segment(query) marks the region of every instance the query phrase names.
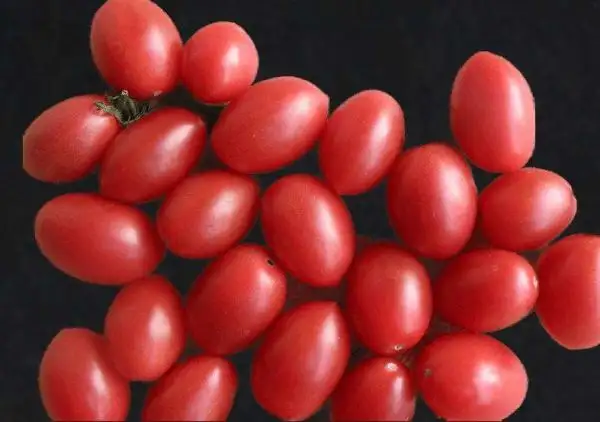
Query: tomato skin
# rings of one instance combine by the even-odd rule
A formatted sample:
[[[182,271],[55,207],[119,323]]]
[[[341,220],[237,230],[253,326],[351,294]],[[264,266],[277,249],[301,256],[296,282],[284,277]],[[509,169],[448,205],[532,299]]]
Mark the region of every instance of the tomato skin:
[[[183,49],[182,39],[173,21],[156,3],[146,0],[107,0],[96,12],[92,21],[90,39],[92,58],[98,70],[106,82],[117,90],[127,89],[132,98],[143,100],[158,96],[173,90],[178,82],[180,65]]]
[[[157,199],[175,187],[190,171],[199,159],[206,143],[206,125],[200,117],[183,108],[167,107],[156,110],[128,127],[117,136],[103,158],[100,173],[100,193],[107,198],[129,203],[141,203]]]
[[[348,99],[335,110],[330,117],[319,145],[319,166],[324,177],[336,192],[341,195],[354,195],[364,193],[380,182],[390,169],[404,144],[405,129],[403,112],[399,104],[387,93],[376,90],[366,90],[358,93]]]
[[[387,208],[390,222],[397,235],[403,240],[408,247],[423,257],[435,259],[446,259],[455,255],[463,249],[469,240],[475,227],[477,211],[477,189],[469,166],[456,150],[450,146],[442,143],[432,143],[410,149],[400,156],[389,175],[387,190]]]
[[[183,53],[182,80],[188,90],[196,100],[206,103],[213,104],[226,103],[236,98],[245,92],[255,80],[259,65],[259,55],[252,39],[242,27],[232,22],[214,22],[199,29],[185,44]]]
[[[527,81],[517,68],[503,57],[484,51],[475,54],[463,64],[454,81],[450,101],[450,122],[454,138],[466,155],[474,165],[489,172],[504,173],[517,170],[525,166],[533,154],[535,143],[535,107],[533,95]]]
[[[257,402],[268,412],[280,419],[287,420],[304,420],[315,414],[334,389],[344,372],[350,355],[350,336],[340,309],[335,302],[321,301],[304,304],[285,313],[268,331],[263,342],[256,352],[252,363],[250,380],[252,391]]]
[[[233,406],[238,384],[238,377],[235,369],[231,363],[223,358],[210,356],[196,356],[176,365],[162,378],[151,387],[146,398],[142,412],[142,421],[183,421],[226,420]]]
[[[64,100],[47,109],[30,124],[23,136],[23,168],[32,177],[41,181],[55,183],[70,182],[78,180],[89,174],[100,160],[106,149],[120,131],[120,126],[116,119],[112,116],[99,110],[93,103],[103,101],[103,97],[96,95],[81,95]]]
[[[534,270],[527,260],[516,253],[495,249],[479,249],[459,255],[444,267],[433,285],[435,311],[447,322],[475,332],[490,332],[500,330],[515,324],[524,318],[532,311],[538,296],[538,281]]]
[[[157,267],[164,255],[165,249],[149,217],[140,210],[102,198],[94,194],[80,193],[69,193],[54,198],[42,206],[35,218],[35,238],[42,253],[55,267],[70,276],[86,282],[109,285],[123,284],[148,275]]]
[[[211,133],[211,144],[218,158],[230,168],[242,173],[265,173],[277,170],[298,159],[310,150],[325,127],[329,105],[329,97],[310,82],[295,77],[285,76],[264,80],[255,84],[236,100],[229,104],[222,112]]]
[[[516,411],[524,401],[528,387],[528,378],[524,366],[516,355],[505,345],[491,336],[464,332],[440,336],[424,347],[414,363],[413,372],[415,381],[423,399],[428,406],[438,417],[452,421],[501,421]]]
[[[170,251],[181,257],[195,259],[211,258],[224,252],[244,237],[256,221],[260,203],[260,190],[258,184],[251,177],[222,170],[213,170],[191,176],[184,180],[169,194],[159,210],[157,221],[159,233]]]
[[[267,329],[283,308],[286,298],[286,274],[276,266],[263,247],[246,243],[231,249],[211,263],[207,269],[196,280],[192,286],[188,295],[186,307],[188,325],[191,336],[204,352],[214,355],[224,355],[237,353],[248,347],[255,339]]]
[[[85,328],[68,328],[60,331],[49,344],[41,360],[38,382],[43,405],[50,419],[60,421],[104,420],[121,421],[126,420],[130,406],[130,385],[113,367],[106,352],[106,343],[103,337]]]
[[[536,168],[525,168],[514,172],[499,176],[482,191],[479,198],[480,227],[487,240],[495,247],[519,252],[539,249],[558,236],[569,226],[577,211],[577,202],[569,183],[559,175],[550,171]]]
[[[280,178],[265,191],[261,204],[261,221],[263,233],[267,244],[283,267],[300,281],[319,287],[335,286],[339,284],[343,276],[351,264],[355,247],[355,234],[351,217],[343,201],[316,178],[305,174],[295,174]]]

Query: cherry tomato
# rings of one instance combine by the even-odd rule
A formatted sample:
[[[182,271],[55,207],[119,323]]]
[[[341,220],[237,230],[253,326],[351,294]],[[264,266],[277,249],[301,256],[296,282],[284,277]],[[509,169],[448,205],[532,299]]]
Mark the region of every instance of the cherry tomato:
[[[418,356],[413,367],[414,377],[422,397],[425,402],[438,417],[451,421],[502,421],[517,410],[524,401],[528,387],[528,379],[524,366],[518,358],[507,346],[490,336],[466,332],[445,335],[438,337],[425,347]]]
[[[170,251],[181,257],[199,259],[213,257],[226,251],[245,236],[256,220],[259,208],[259,186],[253,179],[247,176],[221,170],[213,170],[191,176],[183,181],[169,194],[159,211],[157,219],[158,230]]]
[[[444,267],[433,286],[435,311],[445,320],[452,324],[460,326],[471,331],[488,332],[500,330],[515,324],[527,316],[532,310],[538,296],[538,282],[534,270],[526,259],[513,252],[493,249],[480,249],[460,255]]]
[[[301,174],[296,174],[283,177],[270,186],[262,197],[261,223],[265,239],[279,261],[291,274],[303,282],[320,287],[338,285],[351,263],[355,247],[355,235],[351,216],[343,201],[313,176]]]
[[[207,269],[198,278],[192,286],[188,296],[186,310],[190,334],[200,348],[207,353],[216,355],[237,353],[249,346],[271,323],[278,315],[284,306],[286,298],[286,275],[274,262],[262,247],[249,244],[244,244],[231,249],[211,263]]]
[[[294,77],[277,77],[258,82],[223,110],[211,133],[211,143],[218,158],[230,168],[243,173],[263,173],[275,171],[298,159],[310,150],[325,127],[329,105],[329,97],[310,82]]]
[[[51,419],[58,421],[89,421],[93,420],[120,421],[126,420],[130,405],[130,385],[113,367],[107,355],[105,340],[99,335],[85,328],[68,328],[60,331],[49,344],[41,360],[38,382],[44,408]]]
[[[233,405],[238,385],[237,374],[232,364],[223,358],[210,356],[197,356],[177,365],[150,388],[142,412],[142,420],[151,422],[166,421],[226,421]]]
[[[226,103],[236,98],[245,92],[255,80],[259,64],[258,52],[251,38],[241,26],[231,22],[215,22],[201,28],[186,42],[183,53],[182,78],[184,84],[193,97],[199,101],[212,104]]]
[[[481,192],[479,199],[480,226],[485,237],[495,247],[519,252],[539,249],[558,236],[569,226],[577,211],[577,202],[569,183],[560,176],[550,171],[536,168],[525,168],[514,172],[499,176]]]
[[[92,57],[97,68],[107,83],[117,90],[126,89],[133,98],[140,100],[151,98],[168,92],[174,89],[178,81],[183,45],[179,32],[170,17],[154,2],[147,0],[107,0],[97,11],[92,19],[90,42]]]
[[[321,301],[304,304],[284,314],[271,328],[254,356],[251,369],[251,386],[255,399],[266,411],[283,420],[304,420],[316,413],[334,389],[343,374],[350,355],[350,336],[340,309],[334,302]]]
[[[329,120],[319,145],[319,163],[321,171],[330,185],[341,195],[352,195],[364,193],[380,182],[390,169],[404,143],[404,116],[400,105],[387,93],[376,90],[366,90],[358,93],[347,100],[334,111]]]
[[[533,95],[526,80],[519,70],[503,57],[487,52],[478,52],[468,59],[459,71],[453,84],[450,102],[450,121],[453,134],[456,141],[474,165],[486,171],[497,173],[511,172],[523,167],[532,156],[535,145],[535,107]]]
[[[206,137],[206,126],[200,117],[182,108],[162,108],[151,113],[125,129],[115,140],[107,151],[103,159],[100,174],[100,193],[108,198],[131,203],[138,203],[156,199],[174,188],[189,172],[199,159],[205,145]]]
[[[413,148],[400,156],[390,174],[387,190],[387,207],[390,221],[396,233],[408,247],[424,257],[435,259],[446,259],[460,252],[468,242],[474,230],[477,212],[477,189],[470,168],[458,152],[448,145],[441,143],[433,143]]]
[[[78,193],[69,193],[57,197],[46,203],[38,212],[35,219],[35,238],[42,253],[54,266],[68,275],[86,282],[111,285],[126,283],[150,274],[158,265],[163,258],[165,249],[150,219],[140,210],[102,198],[94,194]]]
[[[118,133],[120,129],[119,124],[114,117],[99,110],[93,103],[103,101],[102,96],[90,95],[83,95],[67,99],[51,107],[45,111],[32,122],[23,135],[23,168],[30,176],[41,181],[58,183],[75,181],[84,177],[89,174],[100,160],[106,149]]]
[[[556,342],[568,349],[575,350],[592,348],[600,344],[600,236],[578,234],[569,236],[557,242],[542,253],[537,263],[537,270],[540,287],[540,293],[536,308],[537,315],[543,327]]]
[[[365,247],[361,253],[357,255],[347,275],[346,310],[349,321],[361,343],[374,352],[380,355],[393,355],[402,350],[408,349],[418,343],[427,330],[432,314],[432,296],[429,277],[423,265],[409,253],[390,243],[374,243]]]

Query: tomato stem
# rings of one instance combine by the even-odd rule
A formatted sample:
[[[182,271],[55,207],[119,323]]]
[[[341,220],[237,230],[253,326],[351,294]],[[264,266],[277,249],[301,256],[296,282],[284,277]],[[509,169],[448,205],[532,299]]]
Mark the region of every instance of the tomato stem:
[[[125,127],[135,122],[151,112],[155,104],[149,101],[138,101],[130,97],[127,90],[123,90],[115,95],[106,95],[106,102],[96,102],[95,104],[98,109],[114,116],[121,125]]]

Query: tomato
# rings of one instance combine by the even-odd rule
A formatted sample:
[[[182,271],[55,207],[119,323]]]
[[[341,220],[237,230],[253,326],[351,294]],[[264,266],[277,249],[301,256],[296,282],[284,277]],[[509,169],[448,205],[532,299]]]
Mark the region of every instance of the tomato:
[[[413,366],[414,378],[424,401],[438,417],[451,421],[501,421],[516,411],[524,401],[528,387],[528,378],[524,367],[516,355],[505,345],[492,337],[483,334],[467,333],[457,333],[440,336],[422,349]]]
[[[350,336],[340,309],[334,302],[321,301],[304,304],[284,314],[267,333],[263,342],[256,352],[253,359],[250,379],[252,391],[257,402],[268,412],[280,419],[287,420],[304,420],[316,413],[332,392],[343,374],[350,355]]]
[[[169,194],[159,210],[157,221],[158,229],[169,250],[181,257],[198,259],[213,257],[224,252],[244,237],[256,221],[259,208],[259,185],[250,177],[222,170],[213,170],[191,176],[183,181]]]
[[[454,81],[450,101],[450,120],[452,132],[457,143],[474,165],[489,172],[502,173],[514,171],[523,167],[533,155],[535,144],[535,107],[533,95],[527,81],[517,68],[504,58],[489,52],[478,52],[468,59],[459,71]]]
[[[102,198],[94,194],[80,193],[69,193],[57,197],[44,204],[37,214],[35,220],[35,238],[42,253],[54,266],[68,275],[86,282],[111,285],[127,283],[151,273],[158,265],[163,258],[165,249],[150,219],[140,210]]]
[[[85,328],[68,328],[60,331],[53,339],[45,351],[40,364],[38,382],[43,404],[48,415],[52,420],[63,421],[105,420],[120,421],[126,420],[130,405],[130,385],[113,367],[106,353],[106,342],[101,336]]]
[[[445,320],[452,324],[460,326],[471,331],[488,332],[500,330],[515,324],[527,316],[532,310],[538,296],[538,281],[534,270],[526,259],[515,253],[496,249],[480,249],[460,255],[444,267],[433,286],[435,311]]]
[[[265,240],[279,261],[290,273],[301,281],[312,285],[321,287],[338,285],[351,263],[355,247],[355,235],[351,216],[343,201],[318,180],[310,175],[297,174],[282,177],[268,188],[262,197],[261,223]]]
[[[186,42],[183,53],[182,76],[183,83],[195,99],[202,102],[212,104],[226,103],[238,97],[248,89],[255,79],[258,71],[259,61],[258,52],[251,38],[242,27],[232,22],[215,22],[201,28]]]
[[[105,81],[114,88],[118,90],[126,89],[132,97],[139,100],[148,99],[168,92],[174,89],[178,81],[183,45],[179,32],[170,17],[154,2],[147,0],[107,0],[96,12],[92,21],[90,39],[91,52],[94,63]]]
[[[537,271],[539,279],[540,293],[536,308],[536,313],[543,327],[556,342],[568,349],[575,350],[592,348],[600,344],[600,236],[578,234],[569,236],[555,243],[542,253],[537,263]]]
[[[126,285],[116,296],[107,313],[104,325],[104,334],[108,341],[110,355],[115,366],[123,376],[134,381],[152,381],[162,376],[176,361],[183,351],[186,338],[183,306],[177,291],[169,281],[157,274]]]
[[[218,158],[230,168],[243,173],[266,173],[280,169],[299,158],[310,150],[325,127],[329,105],[329,97],[310,82],[294,77],[277,77],[258,82],[250,88],[240,97],[231,103],[222,111],[211,133],[211,143]]]
[[[231,249],[211,263],[207,269],[197,279],[192,286],[187,301],[186,310],[190,334],[200,348],[207,353],[216,355],[237,353],[248,347],[271,323],[278,315],[284,306],[286,298],[286,275],[274,262],[263,248],[257,245],[245,244]]]
[[[482,191],[479,198],[479,214],[481,230],[488,241],[495,247],[519,252],[539,249],[558,236],[569,226],[577,211],[577,202],[569,183],[560,176],[550,171],[536,168],[525,168],[518,171],[499,176]]]
[[[424,257],[435,259],[447,259],[461,251],[470,239],[475,226],[477,211],[477,189],[470,168],[458,152],[448,145],[441,143],[432,143],[410,149],[398,159],[389,176],[387,191],[387,208],[390,221],[396,233],[408,247]]]
[[[348,99],[334,111],[329,120],[319,145],[319,164],[322,174],[335,191],[342,195],[351,195],[364,193],[380,182],[390,169],[404,142],[405,129],[403,112],[399,104],[387,93],[376,90],[367,90],[358,93]]]
[[[23,136],[23,168],[30,176],[41,181],[58,183],[75,181],[89,175],[100,160],[108,146],[119,132],[120,126],[116,119],[112,116],[99,110],[94,104],[103,101],[103,97],[95,95],[83,95],[67,99],[47,109],[30,124]]]
[[[206,126],[202,119],[186,109],[169,107],[156,110],[130,126],[120,133],[105,154],[100,171],[100,193],[108,198],[131,203],[139,203],[156,199],[174,188],[189,172],[200,158],[204,148],[206,139]]]
[[[226,420],[233,406],[238,384],[237,374],[232,364],[223,358],[210,356],[197,356],[178,364],[162,378],[151,387],[145,401],[142,413],[142,421],[185,421]]]
[[[360,342],[375,353],[381,355],[393,355],[402,350],[408,349],[418,343],[427,330],[432,314],[432,297],[429,277],[426,270],[420,262],[409,253],[390,243],[374,243],[365,247],[356,257],[347,275],[346,310],[348,319]]]

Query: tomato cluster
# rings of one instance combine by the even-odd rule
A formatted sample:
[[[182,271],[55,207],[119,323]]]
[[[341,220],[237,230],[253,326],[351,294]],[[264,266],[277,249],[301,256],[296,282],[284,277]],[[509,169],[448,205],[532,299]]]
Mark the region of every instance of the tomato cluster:
[[[475,53],[458,71],[450,96],[450,122],[455,143],[435,142],[404,151],[405,123],[402,108],[389,94],[376,90],[360,91],[330,113],[328,95],[304,79],[285,75],[255,82],[259,62],[257,49],[249,35],[237,24],[219,21],[201,28],[184,44],[171,18],[151,0],[107,0],[96,13],[91,26],[91,55],[101,75],[118,94],[103,97],[91,94],[68,99],[43,112],[26,130],[23,140],[23,168],[35,179],[56,183],[75,181],[98,169],[99,193],[67,193],[44,204],[35,218],[35,238],[42,253],[58,270],[87,283],[123,286],[107,312],[102,335],[83,328],[63,328],[48,345],[40,364],[39,387],[45,409],[52,420],[124,420],[130,408],[130,382],[152,382],[142,413],[144,420],[225,420],[234,404],[239,377],[228,356],[256,346],[249,377],[254,398],[266,411],[283,420],[305,420],[329,402],[331,420],[412,420],[418,395],[442,419],[463,421],[502,420],[517,410],[525,398],[529,378],[517,355],[489,334],[516,324],[534,311],[550,336],[567,349],[584,349],[600,345],[600,236],[575,234],[554,242],[573,220],[578,206],[568,181],[548,170],[526,167],[535,145],[535,102],[525,78],[508,60],[488,52]],[[351,216],[342,197],[364,193],[385,181],[387,212],[398,242],[381,241],[356,235]],[[170,281],[154,272],[167,250],[185,259],[213,259],[182,299]],[[280,170],[317,147],[321,176],[298,174],[283,176],[262,193],[253,175]],[[197,102],[224,107],[213,127],[185,107],[160,102],[181,83]],[[310,300],[289,306],[293,290],[302,285],[319,290],[336,290],[331,300]],[[478,193],[470,165],[498,174],[492,183]],[[240,243],[258,220],[267,245]],[[150,201],[162,201],[155,222],[135,206]],[[219,169],[197,166],[208,149],[220,160]],[[194,357],[182,357],[188,337],[203,351]],[[357,363],[351,353],[358,343],[367,352]],[[520,254],[532,251],[542,252],[535,264]],[[440,268],[434,273],[424,263],[436,259]]]

